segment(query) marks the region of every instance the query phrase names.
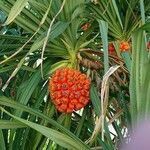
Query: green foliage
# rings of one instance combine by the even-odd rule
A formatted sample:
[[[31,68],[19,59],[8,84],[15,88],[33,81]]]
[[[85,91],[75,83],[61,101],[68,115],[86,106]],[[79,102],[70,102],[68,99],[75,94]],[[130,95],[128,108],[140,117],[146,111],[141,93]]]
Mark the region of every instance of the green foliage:
[[[131,78],[130,85],[131,101],[131,105],[132,111],[131,113],[133,121],[136,125],[136,121],[140,120],[139,119],[144,117],[145,119],[149,113],[149,96],[147,96],[149,88],[149,82],[148,78],[147,78],[149,74],[148,72],[149,68],[148,69],[149,64],[149,60],[148,53],[146,45],[146,40],[145,31],[150,31],[150,23],[147,23],[144,25],[136,31],[133,35],[133,46],[132,65]],[[147,110],[146,108],[147,106]]]
[[[131,126],[134,127],[140,119],[149,117],[150,109],[150,99],[149,92],[150,88],[149,71],[149,54],[147,44],[150,38],[150,25],[149,21],[150,9],[150,5],[148,0],[136,0],[120,1],[96,0],[92,1],[88,0],[25,0],[1,0],[0,3],[0,96],[0,148],[2,150],[27,150],[32,150],[37,149],[41,150],[68,149],[86,150],[100,148],[98,149],[111,150],[118,149],[120,144],[126,140],[127,131]],[[92,82],[90,90],[90,103],[84,108],[79,111],[75,111],[71,114],[66,114],[58,112],[52,102],[48,87],[50,78],[54,71],[61,67],[72,67],[78,69],[89,76]],[[125,41],[132,45],[128,51],[122,53],[120,50],[120,42]],[[116,65],[120,67],[108,77],[109,82],[103,83],[105,78],[110,72],[109,68]],[[115,51],[111,54],[108,47],[111,42],[114,46]]]

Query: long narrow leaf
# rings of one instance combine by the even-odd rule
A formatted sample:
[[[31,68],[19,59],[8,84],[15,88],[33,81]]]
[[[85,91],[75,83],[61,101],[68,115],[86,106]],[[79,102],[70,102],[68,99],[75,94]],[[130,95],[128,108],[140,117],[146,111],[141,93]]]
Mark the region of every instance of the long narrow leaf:
[[[17,0],[11,9],[11,10],[7,19],[5,23],[5,25],[7,25],[11,23],[20,13],[22,10],[27,4],[28,0]]]
[[[78,145],[82,145],[87,146],[84,143],[73,134],[65,128],[59,124],[58,123],[47,116],[34,109],[30,108],[15,101],[9,99],[9,98],[3,96],[1,97],[0,98],[0,105],[2,105],[17,109],[17,110],[21,110],[29,113],[41,118],[45,120],[55,127],[59,129],[68,135],[76,141],[77,144],[78,142]],[[88,149],[88,146],[87,147]]]
[[[6,150],[6,148],[3,134],[2,130],[0,128],[0,149],[2,150]]]
[[[100,31],[103,45],[104,57],[104,69],[105,73],[108,71],[109,67],[108,50],[108,35],[107,37],[108,31],[108,26],[107,22],[106,22],[102,20],[98,20]]]
[[[50,128],[34,123],[20,118],[13,115],[6,111],[7,110],[2,109],[3,111],[13,118],[30,127],[36,130],[48,138],[49,138],[58,144],[66,148],[71,149],[80,150],[78,149],[86,150],[90,150],[87,146],[83,145],[80,144],[79,146],[77,142],[76,144],[76,141],[67,135],[63,134],[62,133]]]
[[[18,128],[22,128],[27,127],[27,126],[17,121],[1,120],[0,121],[0,129],[9,129]]]

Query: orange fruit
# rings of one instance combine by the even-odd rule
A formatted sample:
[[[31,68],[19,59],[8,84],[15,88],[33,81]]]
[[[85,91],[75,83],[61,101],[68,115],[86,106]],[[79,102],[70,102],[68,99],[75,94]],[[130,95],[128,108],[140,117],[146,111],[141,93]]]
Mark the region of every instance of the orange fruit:
[[[90,79],[84,74],[77,70],[69,68],[61,68],[57,70],[56,70],[49,82],[49,88],[50,94],[52,101],[57,109],[61,112],[70,113],[74,111],[76,111],[86,106],[90,99],[89,93],[90,87]]]
[[[110,54],[114,54],[115,50],[115,48],[113,44],[114,43],[109,43],[108,48],[108,53]]]
[[[124,41],[123,40],[120,44],[120,51],[123,52],[124,52],[130,49],[130,46],[128,42]]]

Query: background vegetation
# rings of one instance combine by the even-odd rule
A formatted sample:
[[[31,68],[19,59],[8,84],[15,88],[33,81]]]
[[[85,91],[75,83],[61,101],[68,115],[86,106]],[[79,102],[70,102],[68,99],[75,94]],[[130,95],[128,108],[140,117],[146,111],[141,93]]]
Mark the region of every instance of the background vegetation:
[[[150,38],[150,24],[149,20],[150,12],[150,5],[149,0],[100,0],[10,0],[0,0],[0,103],[0,150],[52,150],[56,149],[60,150],[67,149],[86,150],[95,149],[114,150],[119,149],[121,144],[124,142],[128,143],[130,138],[129,129],[133,131],[139,120],[149,117],[150,105],[150,96],[148,91],[150,90],[150,73],[149,54],[150,46],[149,42]],[[56,110],[50,99],[48,87],[48,82],[55,70],[60,67],[75,67],[90,77],[92,81],[90,92],[90,103],[82,110],[68,114],[61,113]],[[120,42],[126,42],[130,44],[130,49],[124,52],[120,51]],[[114,47],[114,51],[110,54],[109,47],[112,43]]]

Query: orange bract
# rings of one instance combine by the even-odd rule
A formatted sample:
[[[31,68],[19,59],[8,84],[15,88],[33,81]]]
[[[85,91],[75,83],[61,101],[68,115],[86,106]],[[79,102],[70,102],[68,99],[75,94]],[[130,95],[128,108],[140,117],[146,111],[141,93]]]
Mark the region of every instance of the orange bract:
[[[120,43],[120,51],[123,52],[124,52],[130,49],[130,46],[128,42],[124,41]]]
[[[69,68],[63,68],[56,70],[56,71],[53,75],[49,83],[49,89],[51,98],[53,102],[57,109],[61,112],[70,113],[74,111],[78,110],[86,106],[86,105],[89,101],[90,97],[89,96],[90,83],[90,79],[84,74],[77,70]]]

